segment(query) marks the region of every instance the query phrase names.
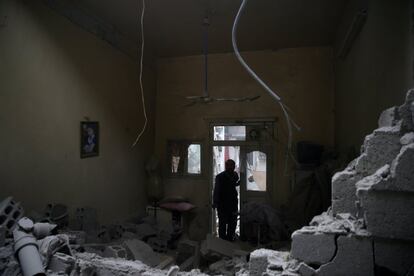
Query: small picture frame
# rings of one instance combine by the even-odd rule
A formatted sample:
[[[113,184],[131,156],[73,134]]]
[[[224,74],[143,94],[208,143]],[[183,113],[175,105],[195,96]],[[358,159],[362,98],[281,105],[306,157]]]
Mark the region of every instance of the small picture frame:
[[[82,121],[80,124],[81,141],[80,144],[80,157],[82,158],[95,157],[99,155],[99,122],[86,121]]]

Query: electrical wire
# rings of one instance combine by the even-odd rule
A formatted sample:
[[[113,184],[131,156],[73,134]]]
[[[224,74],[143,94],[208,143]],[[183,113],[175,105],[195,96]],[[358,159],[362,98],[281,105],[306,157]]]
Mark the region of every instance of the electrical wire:
[[[144,116],[144,124],[142,129],[138,135],[136,139],[132,145],[132,148],[134,148],[144,133],[146,129],[148,121],[146,108],[143,84],[142,75],[143,77],[143,65],[144,49],[145,45],[144,28],[145,3],[145,0],[142,0],[142,10],[140,18],[141,32],[141,44],[140,63],[139,82],[141,95],[143,112]]]
[[[294,121],[289,114],[290,110],[283,102],[280,96],[276,93],[261,79],[257,75],[244,60],[239,51],[237,44],[236,34],[240,17],[248,1],[249,0],[243,0],[238,11],[233,24],[232,33],[232,43],[235,54],[237,58],[241,64],[246,70],[266,91],[277,101],[281,108],[285,118],[288,130],[288,135],[287,156],[291,157],[295,162],[295,159],[292,154],[292,138],[293,126],[297,131],[302,130]],[[285,170],[287,166],[286,164]]]

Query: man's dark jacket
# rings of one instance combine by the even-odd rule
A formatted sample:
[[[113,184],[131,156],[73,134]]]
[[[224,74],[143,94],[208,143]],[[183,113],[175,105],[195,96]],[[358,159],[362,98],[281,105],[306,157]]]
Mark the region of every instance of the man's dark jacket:
[[[215,184],[213,196],[213,204],[219,211],[224,212],[234,212],[238,210],[238,194],[236,188],[240,183],[238,174],[235,172],[230,172],[224,171],[217,175],[215,180]]]

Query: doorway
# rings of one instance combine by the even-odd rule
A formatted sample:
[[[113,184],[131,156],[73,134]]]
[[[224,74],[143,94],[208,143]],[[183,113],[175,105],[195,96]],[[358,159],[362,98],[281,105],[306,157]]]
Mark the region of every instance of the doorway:
[[[272,180],[271,170],[272,162],[272,142],[267,140],[267,136],[260,133],[263,128],[263,123],[259,122],[236,125],[211,125],[211,165],[211,199],[213,196],[214,185],[216,175],[225,170],[224,164],[227,159],[233,159],[236,164],[236,171],[239,175],[240,179],[240,185],[237,189],[238,195],[238,203],[239,211],[250,202],[256,202],[269,203],[270,198],[269,193]],[[211,231],[214,235],[218,235],[218,219],[215,210],[212,210],[210,223],[211,227]],[[240,215],[237,222],[236,233],[239,237],[243,235],[243,220]],[[267,127],[265,132],[269,132]],[[251,135],[253,132],[255,136]]]

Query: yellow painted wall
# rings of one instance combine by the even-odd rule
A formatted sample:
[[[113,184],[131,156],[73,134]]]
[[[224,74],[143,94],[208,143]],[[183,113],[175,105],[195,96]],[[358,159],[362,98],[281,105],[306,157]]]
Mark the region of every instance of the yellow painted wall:
[[[47,203],[64,203],[71,207],[89,206],[97,208],[102,222],[117,220],[143,209],[146,203],[145,188],[146,179],[143,164],[153,148],[153,122],[155,91],[155,68],[147,68],[144,77],[150,121],[149,128],[140,144],[132,151],[130,147],[143,122],[143,118],[138,87],[138,65],[124,54],[50,10],[39,1],[24,1],[6,0],[0,2],[0,17],[3,23],[0,28],[0,198],[12,195],[29,211],[33,209],[42,210]],[[80,122],[86,118],[100,123],[100,157],[80,159]]]
[[[188,102],[183,97],[203,94],[203,60],[201,56],[196,56],[160,59],[158,63],[157,76],[156,125],[155,151],[161,160],[165,170],[167,165],[166,156],[166,139],[191,139],[204,141],[204,161],[206,161],[208,130],[205,118],[240,118],[275,117],[279,118],[277,125],[278,139],[280,143],[275,144],[275,159],[274,166],[275,178],[271,192],[273,204],[278,206],[287,202],[290,191],[289,178],[283,175],[286,138],[286,126],[278,104],[245,72],[232,53],[227,54],[215,54],[209,56],[209,92],[212,97],[235,97],[261,95],[260,99],[251,103],[216,103],[209,105],[198,105],[191,107],[184,107]],[[302,140],[313,141],[328,146],[334,146],[334,120],[333,109],[334,97],[333,60],[331,47],[315,47],[313,48],[298,48],[275,51],[264,51],[243,53],[251,67],[273,88],[277,91],[292,110],[294,118],[303,128],[302,132],[294,134],[294,141]],[[203,238],[208,228],[208,222],[210,178],[209,172],[210,164],[204,162],[203,169],[205,175],[202,179],[186,178],[164,178],[165,195],[185,196],[198,206],[197,215],[190,225],[190,236]]]

